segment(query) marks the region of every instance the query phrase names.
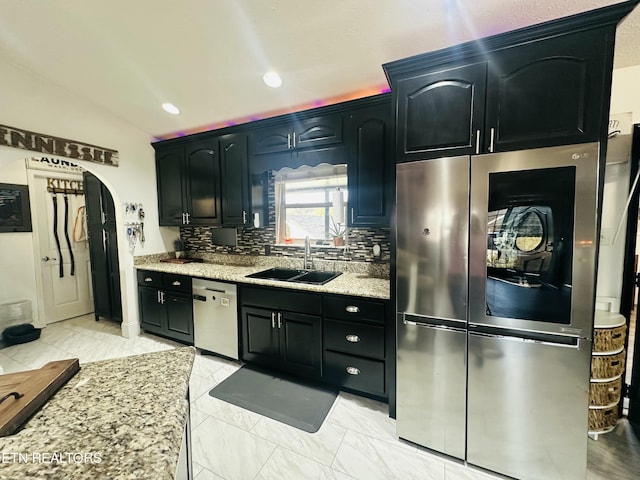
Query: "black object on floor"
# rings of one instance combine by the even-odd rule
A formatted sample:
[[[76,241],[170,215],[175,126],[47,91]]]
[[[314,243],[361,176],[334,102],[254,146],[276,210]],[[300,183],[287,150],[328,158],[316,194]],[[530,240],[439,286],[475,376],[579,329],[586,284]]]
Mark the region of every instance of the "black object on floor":
[[[269,372],[245,365],[214,388],[209,392],[211,396],[252,411],[310,433],[314,433],[318,431],[334,402],[338,392],[324,387],[301,382],[300,380],[277,373]]]
[[[25,343],[38,339],[41,333],[41,328],[36,328],[31,324],[24,323],[6,328],[2,333],[3,340],[10,345]]]

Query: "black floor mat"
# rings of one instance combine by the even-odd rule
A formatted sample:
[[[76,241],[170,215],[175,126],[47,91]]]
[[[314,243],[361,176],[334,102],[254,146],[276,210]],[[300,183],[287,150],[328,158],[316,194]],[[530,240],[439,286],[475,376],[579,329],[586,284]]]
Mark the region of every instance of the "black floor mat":
[[[317,432],[334,402],[338,392],[327,388],[302,382],[297,379],[256,368],[252,366],[245,365],[211,390],[209,395],[300,429],[310,433]]]

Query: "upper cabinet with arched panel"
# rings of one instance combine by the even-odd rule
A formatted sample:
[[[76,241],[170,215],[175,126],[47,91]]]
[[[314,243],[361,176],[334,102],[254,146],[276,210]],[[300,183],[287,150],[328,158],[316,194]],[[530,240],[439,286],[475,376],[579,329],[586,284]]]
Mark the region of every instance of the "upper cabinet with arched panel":
[[[470,154],[478,154],[606,140],[606,133],[616,26],[635,6],[633,1],[596,10],[389,63],[383,66],[391,85],[396,124],[395,158],[397,162]]]

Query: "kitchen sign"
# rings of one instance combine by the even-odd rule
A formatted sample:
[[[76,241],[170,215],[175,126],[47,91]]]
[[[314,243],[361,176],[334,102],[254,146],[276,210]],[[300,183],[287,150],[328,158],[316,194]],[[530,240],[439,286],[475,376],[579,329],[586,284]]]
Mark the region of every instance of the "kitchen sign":
[[[19,129],[12,127],[0,125],[0,145],[8,146],[46,154],[50,154],[79,160],[83,160],[107,165],[118,166],[118,151],[66,139]]]

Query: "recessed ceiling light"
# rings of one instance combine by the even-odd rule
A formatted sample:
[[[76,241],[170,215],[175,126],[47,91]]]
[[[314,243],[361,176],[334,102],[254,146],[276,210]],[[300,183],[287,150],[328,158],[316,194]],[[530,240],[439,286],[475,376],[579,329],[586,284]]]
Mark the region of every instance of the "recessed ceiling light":
[[[269,71],[263,75],[263,80],[265,84],[273,88],[277,88],[281,86],[282,84],[282,80],[280,76],[277,72],[273,71]]]
[[[171,103],[163,103],[162,106],[163,110],[171,114],[176,115],[180,114],[180,109]]]

